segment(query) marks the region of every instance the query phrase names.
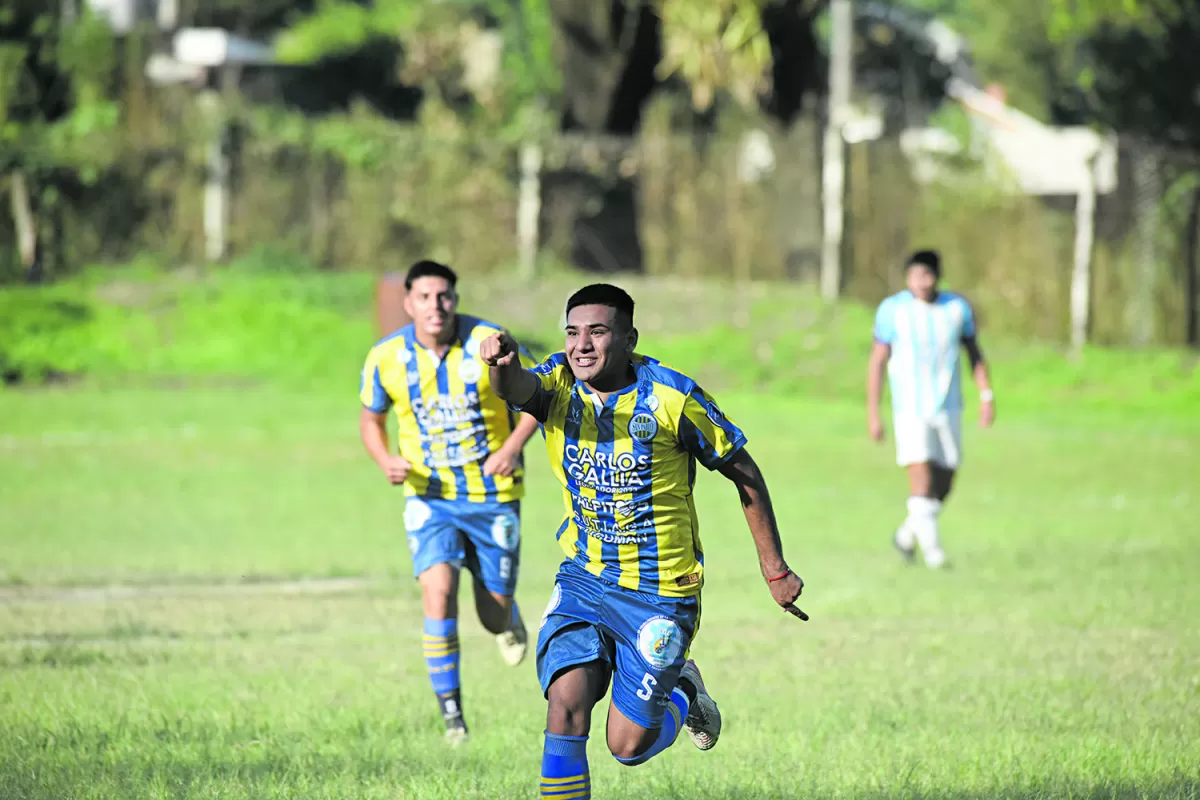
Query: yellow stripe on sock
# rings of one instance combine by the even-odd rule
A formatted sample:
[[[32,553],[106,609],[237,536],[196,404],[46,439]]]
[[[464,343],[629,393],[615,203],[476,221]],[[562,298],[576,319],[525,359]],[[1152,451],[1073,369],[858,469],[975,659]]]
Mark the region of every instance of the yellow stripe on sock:
[[[546,785],[567,784],[585,781],[589,780],[590,774],[582,774],[576,776],[559,778],[543,777],[541,779],[542,784]]]
[[[454,654],[459,652],[458,647],[450,647],[436,648],[426,647],[423,650],[425,656],[430,657],[440,657]]]
[[[585,800],[591,796],[590,787],[584,787],[582,789],[563,794],[555,793],[548,793],[543,789],[542,798],[551,798],[554,800]]]

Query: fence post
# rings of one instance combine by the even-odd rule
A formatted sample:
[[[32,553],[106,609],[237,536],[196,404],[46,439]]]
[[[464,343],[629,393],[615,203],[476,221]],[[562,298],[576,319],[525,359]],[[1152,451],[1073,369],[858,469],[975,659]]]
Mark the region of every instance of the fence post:
[[[842,280],[843,240],[845,224],[844,202],[846,177],[844,127],[851,97],[852,75],[853,20],[851,0],[832,0],[831,7],[832,34],[831,39],[829,90],[826,130],[824,134],[822,171],[823,205],[823,232],[820,286],[823,298],[829,302],[839,297]]]
[[[1137,226],[1135,252],[1135,271],[1130,310],[1131,342],[1135,347],[1144,347],[1150,344],[1154,330],[1154,297],[1157,280],[1157,239],[1160,207],[1162,199],[1162,185],[1158,154],[1150,145],[1142,144],[1135,153],[1133,175]]]
[[[1096,188],[1095,169],[1098,152],[1094,151],[1087,156],[1082,181],[1076,198],[1074,260],[1070,292],[1071,347],[1077,357],[1086,343],[1089,323],[1091,287],[1091,262],[1094,239],[1096,200]]]
[[[536,264],[539,247],[539,220],[541,209],[540,173],[542,166],[542,145],[536,140],[528,140],[520,148],[520,173],[517,227],[519,262],[519,275],[524,280],[532,280],[536,273]]]
[[[1187,221],[1187,229],[1185,235],[1185,262],[1186,276],[1185,289],[1186,293],[1185,304],[1186,329],[1185,340],[1189,347],[1200,348],[1200,262],[1200,207],[1200,185],[1192,190]]]
[[[206,173],[203,210],[206,259],[211,262],[220,262],[226,257],[228,247],[230,155],[228,151],[228,129],[223,99],[220,93],[214,90],[203,92],[198,99],[207,122],[209,140],[206,147]]]

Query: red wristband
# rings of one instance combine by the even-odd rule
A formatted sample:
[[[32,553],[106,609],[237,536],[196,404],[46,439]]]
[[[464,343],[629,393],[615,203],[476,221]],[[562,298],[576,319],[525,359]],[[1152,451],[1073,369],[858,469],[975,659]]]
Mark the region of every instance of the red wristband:
[[[770,583],[779,581],[785,578],[793,572],[788,567],[783,574],[773,578],[767,578],[767,582]]]

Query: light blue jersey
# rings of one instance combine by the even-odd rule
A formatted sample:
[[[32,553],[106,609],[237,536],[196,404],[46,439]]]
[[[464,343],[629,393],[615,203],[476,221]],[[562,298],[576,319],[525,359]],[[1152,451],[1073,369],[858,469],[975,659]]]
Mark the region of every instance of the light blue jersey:
[[[874,327],[874,340],[892,348],[888,366],[890,390],[894,415],[929,419],[943,413],[953,414],[962,413],[962,400],[960,369],[960,347],[963,339],[977,335],[974,314],[968,302],[962,296],[943,290],[932,303],[922,302],[907,290],[884,299],[877,310]]]

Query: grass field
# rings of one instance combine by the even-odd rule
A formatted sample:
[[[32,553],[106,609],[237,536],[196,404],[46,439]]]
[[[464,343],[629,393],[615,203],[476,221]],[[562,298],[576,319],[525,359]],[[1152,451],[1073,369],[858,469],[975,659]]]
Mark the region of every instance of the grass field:
[[[0,394],[0,502],[7,587],[0,591],[0,796],[17,798],[268,797],[528,797],[536,793],[543,711],[531,660],[511,671],[475,620],[463,624],[465,701],[475,737],[464,752],[445,751],[419,652],[420,608],[400,529],[401,503],[359,452],[353,398],[297,395],[262,387],[236,390],[60,390]],[[898,563],[887,543],[904,494],[888,450],[867,444],[856,407],[731,395],[725,405],[744,425],[774,488],[790,558],[807,580],[805,625],[777,612],[762,584],[732,490],[715,476],[702,476],[699,495],[710,567],[703,632],[695,650],[728,725],[718,749],[702,755],[685,742],[636,771],[618,767],[596,736],[591,747],[595,796],[632,798],[921,797],[1200,797],[1200,581],[1198,425],[1080,418],[1073,425],[1015,416],[987,434],[971,430],[963,485],[944,518],[944,535],[956,568],[940,575]],[[541,614],[558,557],[551,535],[558,508],[541,452],[533,452],[520,598],[531,621]],[[351,576],[369,581],[283,586],[280,579]]]
[[[1072,367],[1046,350],[995,348],[1001,419],[993,431],[968,430],[962,484],[942,520],[953,570],[935,574],[899,563],[889,544],[906,492],[890,448],[867,443],[859,404],[863,311],[803,311],[808,334],[786,337],[765,296],[751,304],[758,326],[656,331],[653,301],[645,325],[679,367],[708,371],[724,407],[746,430],[773,489],[790,560],[807,582],[804,625],[778,611],[762,583],[734,491],[717,476],[701,475],[698,494],[709,567],[703,630],[694,650],[727,724],[717,749],[699,754],[685,740],[645,767],[623,769],[606,754],[600,706],[590,750],[596,798],[1083,798],[1200,798],[1200,371],[1180,371],[1181,355],[1094,354]],[[197,380],[228,371],[201,334],[239,321],[196,304],[170,347],[148,348],[144,363],[190,381],[173,385],[115,377],[65,388],[0,391],[0,798],[504,798],[536,795],[544,711],[532,662],[508,669],[476,620],[462,624],[464,692],[473,741],[461,751],[446,751],[420,653],[420,606],[402,533],[402,501],[371,466],[357,441],[356,364],[332,371],[357,340],[358,327],[285,345],[324,377],[324,389],[300,391],[286,381]],[[559,555],[552,537],[561,507],[537,442],[532,447],[519,600],[534,625],[548,596]],[[287,339],[286,319],[312,320],[300,308],[271,318]]]

